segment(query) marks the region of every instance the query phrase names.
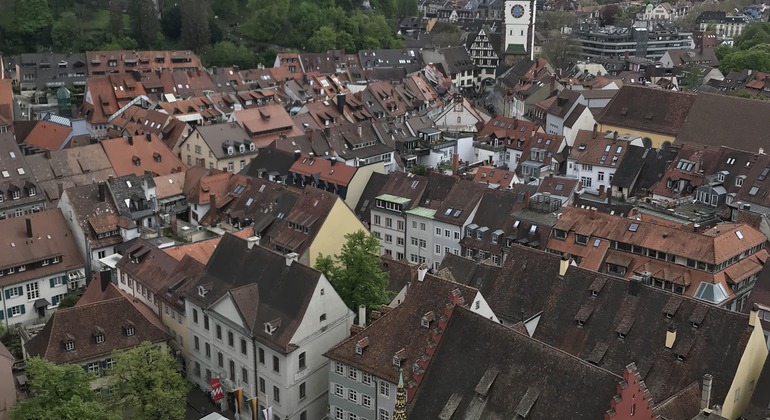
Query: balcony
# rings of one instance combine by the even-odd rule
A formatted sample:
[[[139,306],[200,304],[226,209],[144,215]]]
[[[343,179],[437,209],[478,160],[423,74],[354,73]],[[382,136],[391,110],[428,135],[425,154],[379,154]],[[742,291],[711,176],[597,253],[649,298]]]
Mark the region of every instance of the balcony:
[[[474,148],[495,152],[500,152],[504,151],[505,147],[505,145],[501,144],[491,144],[483,142],[475,141],[473,143]]]

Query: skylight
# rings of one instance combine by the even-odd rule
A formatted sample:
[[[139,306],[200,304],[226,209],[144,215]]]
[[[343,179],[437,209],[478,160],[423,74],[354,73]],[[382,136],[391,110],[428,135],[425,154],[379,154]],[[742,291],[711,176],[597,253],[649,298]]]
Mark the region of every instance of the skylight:
[[[635,232],[638,230],[639,226],[639,224],[637,223],[632,223],[629,227],[628,231]]]
[[[738,238],[740,240],[744,239],[743,238],[743,234],[739,231],[736,231],[735,234]]]
[[[749,194],[749,195],[753,196],[756,195],[759,189],[758,187],[754,186],[750,189]]]
[[[444,213],[445,216],[449,216],[452,213],[453,209],[454,208],[447,208]]]
[[[599,247],[599,246],[601,243],[601,239],[595,239],[594,244],[593,242],[593,247]]]

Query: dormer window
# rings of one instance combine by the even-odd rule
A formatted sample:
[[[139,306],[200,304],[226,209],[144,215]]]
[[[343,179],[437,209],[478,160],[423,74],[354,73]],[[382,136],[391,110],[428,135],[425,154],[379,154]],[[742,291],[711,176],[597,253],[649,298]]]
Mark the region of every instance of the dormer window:
[[[65,351],[73,351],[75,350],[75,346],[74,341],[68,341],[64,343],[65,347]]]
[[[365,348],[367,348],[369,344],[369,336],[357,341],[355,348],[355,351],[357,355],[362,355]]]
[[[279,318],[272,321],[265,323],[265,332],[269,335],[273,335],[281,325],[281,319]]]
[[[401,358],[399,358],[396,354],[394,357],[393,355],[392,362],[393,366],[398,367],[402,366],[401,365]]]
[[[208,290],[202,285],[198,287],[198,295],[201,297],[205,297],[208,292]]]
[[[251,151],[255,151],[256,149],[256,145],[254,143],[250,143],[249,146],[249,150]]]
[[[234,150],[233,146],[228,146],[227,150],[227,154],[229,155],[233,155],[234,154]]]
[[[421,327],[426,328],[430,328],[430,326],[431,322],[435,320],[435,316],[433,312],[434,311],[429,311],[422,316],[420,321]]]
[[[161,162],[162,158],[162,157],[159,153],[155,152],[153,155],[153,159],[157,162]]]
[[[104,334],[100,334],[102,333],[95,335],[95,340],[97,344],[100,344],[105,342],[105,338]]]
[[[18,189],[11,191],[12,199],[15,200],[20,198],[20,191]]]
[[[396,367],[400,367],[405,358],[405,352],[406,352],[404,348],[402,348],[397,352],[396,352],[392,359],[392,365]]]
[[[239,151],[240,153],[244,153],[246,151],[245,146],[246,145],[240,145],[239,147]]]
[[[129,322],[125,322],[122,326],[126,337],[130,337],[134,335],[135,333],[135,327],[133,323]]]

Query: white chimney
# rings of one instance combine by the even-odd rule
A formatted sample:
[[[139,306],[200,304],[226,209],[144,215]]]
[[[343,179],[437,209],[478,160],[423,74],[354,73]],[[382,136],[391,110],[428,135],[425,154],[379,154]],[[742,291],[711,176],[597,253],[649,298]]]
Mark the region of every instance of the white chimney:
[[[297,253],[293,252],[286,254],[285,258],[286,260],[286,266],[291,266],[293,262],[299,261],[298,260],[299,256]]]
[[[701,410],[710,408],[710,402],[711,392],[713,377],[709,374],[704,374],[703,381],[701,393],[702,393],[700,406]]]
[[[424,263],[419,266],[417,270],[418,276],[418,280],[419,282],[423,282],[428,271],[428,265]]]
[[[247,239],[247,243],[248,249],[252,249],[255,245],[259,245],[261,240],[260,236],[252,236],[248,238]]]
[[[366,327],[366,305],[359,305],[358,321],[358,325],[361,327]]]

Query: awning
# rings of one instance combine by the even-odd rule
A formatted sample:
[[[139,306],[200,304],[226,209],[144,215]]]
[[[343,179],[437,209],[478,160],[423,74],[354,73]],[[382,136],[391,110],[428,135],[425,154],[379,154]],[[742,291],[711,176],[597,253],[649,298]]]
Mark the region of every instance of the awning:
[[[35,309],[44,308],[50,305],[50,303],[44,298],[43,298],[36,300],[34,303],[34,307]]]

